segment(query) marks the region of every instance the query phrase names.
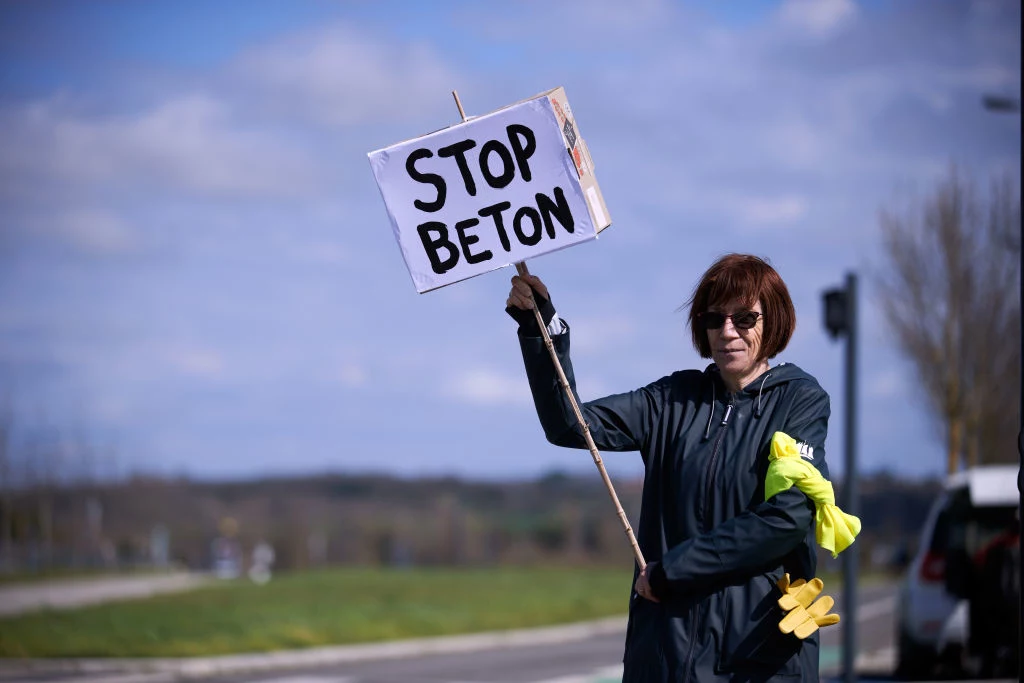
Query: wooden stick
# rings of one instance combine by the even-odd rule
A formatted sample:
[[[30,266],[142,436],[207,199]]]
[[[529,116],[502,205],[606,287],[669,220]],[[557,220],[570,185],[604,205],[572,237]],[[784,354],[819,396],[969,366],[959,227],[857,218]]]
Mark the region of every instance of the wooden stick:
[[[595,443],[578,404],[574,396],[538,307],[534,301],[533,310],[536,321],[556,370],[562,387],[571,405],[583,432],[589,450],[603,480],[607,490],[616,508],[617,514],[623,527],[641,571],[645,569],[646,563],[627,517],[619,500]],[[525,262],[516,262],[517,273],[522,277],[530,275]]]
[[[458,109],[463,122],[467,122],[467,118],[462,105],[456,90],[452,90],[452,94]]]
[[[566,377],[540,312],[534,300],[533,310],[536,321],[560,380],[561,385],[571,405],[583,432],[589,450],[603,480],[607,490],[616,508],[617,514],[623,527],[641,571],[646,568],[646,563],[627,517],[622,507],[595,443]],[[453,89],[452,94],[463,122],[467,119],[457,92]],[[522,277],[530,274],[524,262],[516,262],[517,273]]]

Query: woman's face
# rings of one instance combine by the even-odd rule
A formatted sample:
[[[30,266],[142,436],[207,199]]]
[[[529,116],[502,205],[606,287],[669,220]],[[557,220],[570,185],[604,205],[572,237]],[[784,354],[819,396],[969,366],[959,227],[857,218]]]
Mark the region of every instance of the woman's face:
[[[762,308],[760,302],[755,302],[751,307],[737,302],[732,302],[726,305],[709,307],[708,312],[725,315],[724,324],[716,328],[710,328],[706,330],[713,360],[732,390],[738,391],[763,371],[767,362],[757,360],[760,351],[763,326]],[[755,325],[748,329],[742,329],[742,313],[753,312],[758,313]],[[740,318],[741,326],[737,326],[735,318]]]

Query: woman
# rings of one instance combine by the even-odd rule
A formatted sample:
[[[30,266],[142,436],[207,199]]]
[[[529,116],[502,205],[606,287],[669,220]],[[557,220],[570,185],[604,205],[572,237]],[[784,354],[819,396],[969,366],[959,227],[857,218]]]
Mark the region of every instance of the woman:
[[[828,396],[811,375],[788,363],[770,366],[768,361],[784,349],[795,327],[795,311],[787,289],[779,274],[761,258],[731,253],[715,262],[703,276],[690,301],[689,322],[694,344],[701,356],[714,361],[704,370],[678,371],[637,390],[580,404],[597,448],[607,451],[640,451],[646,468],[637,539],[648,565],[643,572],[635,571],[625,648],[623,681],[818,680],[818,634],[804,640],[780,632],[777,581],[787,571],[794,580],[815,575],[814,505],[796,486],[764,500],[764,489],[771,435],[780,430],[800,441],[800,451],[827,479],[824,446],[830,409]],[[569,354],[570,328],[555,314],[545,285],[535,276],[514,277],[506,309],[519,323],[521,347],[536,408],[547,439],[555,445],[586,449],[583,433],[561,386],[531,309],[535,297],[573,392],[576,386]]]

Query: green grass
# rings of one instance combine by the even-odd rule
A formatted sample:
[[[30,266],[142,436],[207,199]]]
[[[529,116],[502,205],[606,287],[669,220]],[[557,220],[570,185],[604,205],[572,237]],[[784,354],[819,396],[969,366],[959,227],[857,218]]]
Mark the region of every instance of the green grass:
[[[0,620],[0,657],[125,657],[198,656],[262,651],[550,625],[626,613],[631,575],[630,568],[500,568],[455,570],[406,570],[337,569],[278,576],[262,587],[245,581],[221,583],[189,592],[65,611],[47,611]]]

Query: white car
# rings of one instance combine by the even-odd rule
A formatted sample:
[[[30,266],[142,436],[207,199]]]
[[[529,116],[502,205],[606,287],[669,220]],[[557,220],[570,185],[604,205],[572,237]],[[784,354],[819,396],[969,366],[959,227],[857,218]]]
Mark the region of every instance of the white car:
[[[947,569],[956,567],[948,562],[951,545],[959,547],[971,555],[1015,523],[1020,496],[1017,486],[1019,467],[1010,465],[974,467],[951,475],[929,511],[916,553],[908,568],[900,589],[897,613],[898,653],[897,675],[906,678],[932,675],[940,665],[956,669],[971,668],[965,658],[968,639],[968,602],[951,594],[947,587]]]

